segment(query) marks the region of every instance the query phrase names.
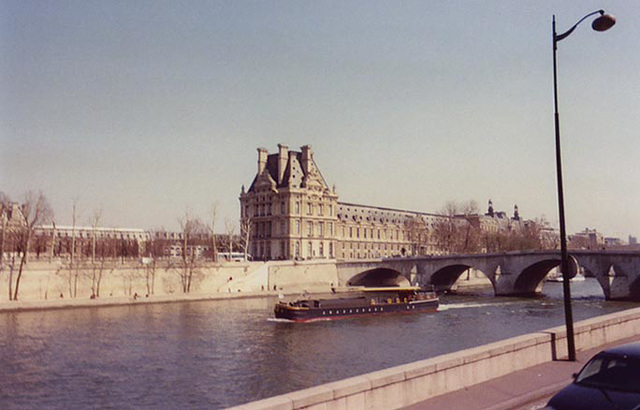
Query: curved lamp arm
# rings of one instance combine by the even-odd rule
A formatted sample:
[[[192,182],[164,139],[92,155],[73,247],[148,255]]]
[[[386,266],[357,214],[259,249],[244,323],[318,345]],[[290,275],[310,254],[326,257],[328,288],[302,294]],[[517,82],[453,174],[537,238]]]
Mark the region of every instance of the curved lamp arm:
[[[580,23],[589,17],[594,15],[597,14],[604,15],[604,10],[600,10],[592,12],[586,15],[582,18],[573,26],[570,29],[563,33],[558,35],[554,33],[554,38],[556,42],[562,40],[570,35]]]
[[[606,31],[614,25],[616,21],[615,17],[607,14],[605,14],[604,10],[599,10],[588,14],[581,18],[577,23],[564,33],[560,34],[555,34],[555,15],[553,20],[554,40],[554,44],[562,40],[570,35],[580,23],[589,17],[599,13],[601,15],[592,22],[592,28],[596,31]]]

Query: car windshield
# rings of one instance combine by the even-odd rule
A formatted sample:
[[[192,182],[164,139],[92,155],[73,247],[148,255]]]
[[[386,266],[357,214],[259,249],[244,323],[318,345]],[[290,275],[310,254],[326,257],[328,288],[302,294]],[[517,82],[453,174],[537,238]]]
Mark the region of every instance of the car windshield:
[[[576,384],[585,386],[605,389],[609,389],[640,393],[640,360],[624,356],[601,354],[592,359],[583,369],[575,379]]]

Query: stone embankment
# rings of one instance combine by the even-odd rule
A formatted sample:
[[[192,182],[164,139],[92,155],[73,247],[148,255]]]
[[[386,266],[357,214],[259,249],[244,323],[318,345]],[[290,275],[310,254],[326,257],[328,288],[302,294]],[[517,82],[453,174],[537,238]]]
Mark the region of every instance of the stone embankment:
[[[229,262],[201,264],[193,270],[189,292],[183,292],[183,285],[188,278],[188,271],[184,271],[179,265],[163,262],[154,267],[138,262],[120,263],[116,261],[101,263],[77,262],[73,269],[60,261],[51,263],[32,261],[22,275],[18,301],[9,301],[9,269],[6,265],[0,277],[0,310],[15,310],[117,305],[135,303],[160,303],[193,300],[207,300],[243,297],[258,297],[282,293],[287,294],[327,292],[338,283],[335,261],[317,261]]]
[[[558,327],[535,333],[521,336],[473,348],[330,383],[234,407],[237,410],[341,409],[394,409],[407,407],[450,392],[461,391],[477,384],[541,364],[560,359],[567,350],[565,327]],[[640,307],[579,322],[574,326],[576,347],[580,351],[601,346],[640,334]]]

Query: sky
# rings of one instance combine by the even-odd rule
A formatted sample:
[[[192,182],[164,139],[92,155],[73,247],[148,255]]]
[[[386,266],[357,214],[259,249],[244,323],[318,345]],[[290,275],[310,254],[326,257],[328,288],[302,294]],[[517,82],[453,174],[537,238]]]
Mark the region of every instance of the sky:
[[[295,150],[310,143],[317,165],[330,186],[336,185],[340,201],[424,212],[439,212],[448,201],[476,200],[483,212],[490,198],[495,208],[511,214],[516,203],[524,219],[543,218],[558,227],[553,108],[552,15],[561,33],[591,11],[603,9],[617,17],[617,24],[605,33],[594,32],[588,19],[558,45],[558,78],[567,232],[572,233],[588,228],[625,239],[640,232],[640,2],[630,1],[343,1],[225,1],[99,0],[61,1],[0,0],[0,189],[18,202],[28,190],[44,192],[52,205],[58,225],[70,224],[74,200],[82,224],[100,209],[104,226],[178,229],[178,219],[188,213],[206,220],[214,203],[218,205],[217,230],[223,232],[225,223],[238,223],[240,186],[249,186],[255,176],[258,146],[275,153],[280,142]]]

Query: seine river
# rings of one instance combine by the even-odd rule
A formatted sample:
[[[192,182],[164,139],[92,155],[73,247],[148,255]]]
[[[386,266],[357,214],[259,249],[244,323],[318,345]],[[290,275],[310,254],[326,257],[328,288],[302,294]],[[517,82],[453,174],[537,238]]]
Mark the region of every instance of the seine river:
[[[11,313],[0,314],[0,409],[51,408],[222,408],[430,357],[564,324],[561,283],[546,283],[543,290],[546,296],[534,299],[492,297],[490,289],[471,295],[446,295],[442,297],[440,312],[300,324],[280,322],[271,319],[274,299],[233,300]],[[630,303],[605,302],[596,281],[590,279],[585,282],[572,284],[575,321],[638,306]]]

